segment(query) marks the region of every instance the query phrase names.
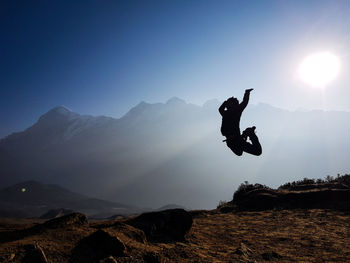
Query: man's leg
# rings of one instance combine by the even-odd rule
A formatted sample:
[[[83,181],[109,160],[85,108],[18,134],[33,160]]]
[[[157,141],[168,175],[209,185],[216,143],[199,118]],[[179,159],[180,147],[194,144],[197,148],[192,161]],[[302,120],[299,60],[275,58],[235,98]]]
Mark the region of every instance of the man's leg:
[[[252,143],[251,143],[244,141],[242,147],[244,152],[250,153],[250,154],[258,156],[262,154],[262,148],[258,138],[255,133],[250,133],[249,135],[249,139],[250,139]]]
[[[241,156],[243,154],[242,143],[240,140],[236,139],[227,139],[226,142],[227,146],[231,149],[232,152],[239,156]]]

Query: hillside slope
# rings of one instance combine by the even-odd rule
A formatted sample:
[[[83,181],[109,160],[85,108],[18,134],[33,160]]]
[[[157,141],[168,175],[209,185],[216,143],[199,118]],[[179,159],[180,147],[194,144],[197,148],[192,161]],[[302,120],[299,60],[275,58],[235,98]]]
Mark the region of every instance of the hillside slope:
[[[100,242],[104,242],[104,246],[117,242],[116,238],[125,245],[125,254],[112,257],[120,263],[131,262],[206,262],[337,262],[347,262],[350,255],[350,235],[348,228],[350,217],[347,213],[318,209],[314,210],[274,210],[258,212],[243,212],[222,214],[217,211],[192,211],[193,223],[190,231],[186,236],[186,241],[160,242],[148,242],[141,231],[125,224],[121,221],[107,221],[87,224],[81,221],[75,223],[71,222],[65,226],[48,227],[40,227],[41,231],[29,232],[23,229],[33,226],[32,224],[20,225],[0,220],[0,256],[3,261],[11,258],[13,262],[19,262],[29,254],[33,256],[34,244],[40,247],[49,262],[99,262],[86,259],[86,255],[97,255],[101,258],[108,258],[112,252],[101,251],[97,243],[89,246],[89,251],[84,251],[85,243],[81,240],[85,240],[99,229],[107,233],[100,236]],[[114,262],[110,257],[109,261],[99,261],[102,262]]]
[[[27,217],[38,217],[51,210],[63,209],[68,209],[85,213],[90,216],[101,214],[112,216],[116,214],[123,215],[140,212],[139,208],[129,206],[122,204],[89,197],[87,196],[72,192],[60,186],[44,184],[34,181],[27,181],[6,188],[0,189],[0,217],[16,217],[20,218]]]

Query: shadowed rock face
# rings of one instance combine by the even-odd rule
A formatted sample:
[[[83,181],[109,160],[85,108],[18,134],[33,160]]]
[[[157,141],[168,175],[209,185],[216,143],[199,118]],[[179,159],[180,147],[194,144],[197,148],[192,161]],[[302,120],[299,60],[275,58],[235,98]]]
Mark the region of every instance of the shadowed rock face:
[[[264,190],[252,191],[247,193],[236,200],[233,200],[233,204],[240,210],[264,210],[276,208],[288,209],[305,208],[310,209],[314,208],[333,209],[349,210],[350,206],[349,202],[350,198],[350,189],[313,189],[313,190],[293,192],[293,191]]]
[[[41,226],[44,228],[51,228],[49,229],[61,228],[69,226],[83,226],[88,225],[88,220],[86,216],[86,215],[79,213],[72,213],[67,215],[47,221]]]
[[[97,230],[97,231],[79,241],[78,245],[73,249],[72,253],[71,262],[95,262],[99,260],[106,259],[106,257],[113,256],[119,257],[120,256],[124,256],[126,247],[122,241],[117,237],[111,235],[107,232],[103,230]]]
[[[126,223],[132,226],[142,230],[145,234],[148,240],[157,242],[160,241],[183,241],[185,238],[185,234],[189,231],[191,227],[193,222],[192,217],[188,212],[183,209],[173,209],[157,212],[144,213],[135,218],[126,221]]]

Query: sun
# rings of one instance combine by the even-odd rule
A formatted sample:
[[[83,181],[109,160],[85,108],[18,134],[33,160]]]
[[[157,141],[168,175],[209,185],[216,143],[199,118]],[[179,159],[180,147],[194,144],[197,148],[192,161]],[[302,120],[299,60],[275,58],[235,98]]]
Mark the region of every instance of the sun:
[[[298,75],[301,80],[312,87],[319,88],[325,88],[330,82],[336,78],[339,73],[340,69],[340,59],[335,55],[329,52],[319,52],[317,53],[311,54],[304,59],[300,65],[298,69]]]

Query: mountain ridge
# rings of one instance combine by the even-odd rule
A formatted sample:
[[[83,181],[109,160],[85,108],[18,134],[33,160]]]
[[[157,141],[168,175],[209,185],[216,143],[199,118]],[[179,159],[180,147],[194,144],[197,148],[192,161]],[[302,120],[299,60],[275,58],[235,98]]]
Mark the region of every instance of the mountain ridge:
[[[134,107],[120,119],[99,116],[79,115],[71,119],[71,112],[64,108],[52,108],[57,115],[63,110],[63,121],[53,122],[52,126],[34,125],[20,133],[0,140],[0,180],[3,186],[30,179],[57,184],[82,193],[113,201],[145,207],[155,208],[173,203],[192,208],[208,208],[216,206],[217,200],[228,199],[233,191],[242,181],[252,180],[273,186],[280,184],[282,180],[294,180],[306,177],[338,173],[346,173],[350,168],[346,158],[350,154],[347,136],[350,132],[350,113],[342,112],[312,111],[308,112],[288,111],[268,105],[248,105],[242,116],[241,129],[255,125],[263,147],[263,154],[259,159],[245,154],[242,158],[235,157],[222,141],[220,132],[221,118],[217,110],[218,101],[213,100],[200,106],[188,103],[175,98],[172,103],[150,103],[142,102]],[[338,156],[336,160],[329,158],[329,154]]]
[[[164,103],[159,102],[157,103],[149,103],[145,101],[142,101],[134,106],[121,117],[114,117],[102,115],[95,115],[85,114],[83,115],[73,111],[65,106],[61,105],[59,106],[55,106],[47,111],[40,116],[36,122],[27,128],[21,131],[11,133],[1,138],[0,137],[0,142],[10,136],[20,134],[29,129],[36,124],[42,119],[50,118],[53,115],[66,117],[74,119],[74,118],[83,117],[86,119],[93,118],[115,120],[119,120],[129,116],[134,112],[139,112],[149,107],[153,107],[171,105],[192,105],[198,107],[204,108],[209,107],[219,107],[221,103],[218,99],[210,99],[206,101],[201,105],[189,103],[182,99],[175,96],[169,99]],[[337,110],[308,109],[302,109],[290,110],[282,108],[277,107],[269,104],[260,102],[256,104],[251,104],[251,107],[256,108],[262,108],[274,110],[279,110],[287,112],[291,112],[308,113],[312,112],[335,113],[349,113],[349,111]]]
[[[14,216],[17,213],[20,217],[38,217],[51,210],[64,209],[69,209],[73,211],[77,211],[86,213],[91,216],[102,213],[112,215],[117,213],[122,214],[128,214],[140,211],[138,208],[118,203],[102,200],[73,192],[59,185],[53,184],[45,184],[32,180],[30,180],[0,189],[0,217],[5,215],[12,211]]]

